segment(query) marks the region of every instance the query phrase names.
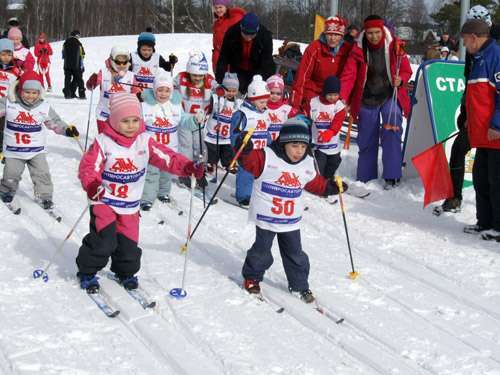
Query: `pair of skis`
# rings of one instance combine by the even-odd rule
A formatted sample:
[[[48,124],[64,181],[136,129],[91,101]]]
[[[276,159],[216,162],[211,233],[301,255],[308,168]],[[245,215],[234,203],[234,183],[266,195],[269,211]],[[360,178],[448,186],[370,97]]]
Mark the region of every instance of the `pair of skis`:
[[[16,200],[15,198],[12,202],[4,202],[4,203],[9,210],[15,215],[20,215],[22,212],[22,208]],[[62,215],[54,208],[44,209],[41,205],[36,199],[35,203],[41,207],[47,214],[55,220],[60,223],[62,220]]]

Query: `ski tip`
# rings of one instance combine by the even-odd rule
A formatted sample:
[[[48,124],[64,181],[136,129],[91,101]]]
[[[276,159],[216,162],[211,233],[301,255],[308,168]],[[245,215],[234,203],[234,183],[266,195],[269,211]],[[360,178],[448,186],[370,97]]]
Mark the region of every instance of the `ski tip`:
[[[157,223],[160,225],[164,225],[165,223],[165,221],[163,220],[161,220]]]
[[[150,302],[147,306],[146,304],[146,308],[151,308],[151,309],[156,307],[157,303],[156,305],[156,301],[154,301]]]
[[[116,317],[120,314],[120,310],[116,310],[106,315],[110,318],[114,318]]]
[[[344,322],[344,318],[341,318],[339,319],[335,322],[336,324],[340,324]]]
[[[63,222],[62,221],[62,217],[56,217],[55,220],[59,223]]]
[[[285,308],[284,307],[280,307],[280,308],[276,310],[276,313],[280,314],[284,312],[285,310]]]
[[[19,215],[21,212],[21,208],[19,208],[13,211],[14,216],[15,215]]]

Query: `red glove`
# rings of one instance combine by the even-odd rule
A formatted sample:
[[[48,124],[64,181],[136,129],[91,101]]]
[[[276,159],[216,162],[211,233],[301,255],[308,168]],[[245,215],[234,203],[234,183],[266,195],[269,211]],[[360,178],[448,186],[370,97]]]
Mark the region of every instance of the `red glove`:
[[[320,133],[318,137],[318,142],[321,143],[327,143],[331,140],[333,136],[337,135],[336,134],[333,130],[329,129],[328,129],[325,131]]]
[[[89,199],[95,201],[99,201],[103,198],[105,191],[105,189],[101,186],[101,182],[96,180],[95,180],[87,186],[87,195]]]
[[[86,86],[88,90],[94,90],[98,85],[98,75],[95,73],[93,73],[89,78],[86,83]]]
[[[225,91],[223,87],[224,86],[218,86],[215,91],[215,94],[219,97],[224,97],[225,93]]]
[[[197,163],[190,161],[190,162],[186,164],[183,170],[184,172],[187,176],[194,175],[196,179],[200,179],[204,177],[205,168],[204,163]]]

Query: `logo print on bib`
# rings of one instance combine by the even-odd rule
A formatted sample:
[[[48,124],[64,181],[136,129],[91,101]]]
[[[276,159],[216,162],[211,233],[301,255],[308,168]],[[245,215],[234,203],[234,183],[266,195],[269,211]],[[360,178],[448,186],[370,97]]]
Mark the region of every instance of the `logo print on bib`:
[[[221,113],[219,114],[224,115],[228,117],[232,117],[232,112],[233,112],[231,108],[227,107],[224,107],[221,112]]]
[[[0,80],[3,81],[8,81],[9,79],[7,74],[3,72],[0,72]]]
[[[117,83],[112,83],[108,91],[109,93],[124,92],[125,92],[125,90],[121,84]]]
[[[168,127],[172,126],[172,125],[169,120],[169,119],[156,116],[155,118],[155,122],[152,124],[159,127]]]
[[[326,112],[321,112],[318,114],[318,118],[317,116],[316,121],[330,121],[330,117],[328,113]]]
[[[298,176],[294,173],[286,172],[282,172],[281,176],[275,182],[280,185],[288,187],[298,188],[302,187]]]
[[[266,122],[263,120],[258,120],[256,126],[256,130],[258,131],[260,131],[258,130],[263,131],[267,130]]]
[[[18,123],[30,125],[36,124],[36,122],[31,114],[21,111],[20,111],[18,115],[14,121]]]
[[[146,76],[151,76],[153,75],[151,71],[148,67],[141,67],[138,72],[137,75]]]
[[[119,172],[123,173],[134,172],[138,170],[138,168],[134,165],[132,160],[130,158],[124,159],[126,158],[116,158],[116,160],[112,167],[109,169],[113,172]]]
[[[280,120],[277,114],[275,113],[269,113],[269,118],[272,123],[280,123]]]

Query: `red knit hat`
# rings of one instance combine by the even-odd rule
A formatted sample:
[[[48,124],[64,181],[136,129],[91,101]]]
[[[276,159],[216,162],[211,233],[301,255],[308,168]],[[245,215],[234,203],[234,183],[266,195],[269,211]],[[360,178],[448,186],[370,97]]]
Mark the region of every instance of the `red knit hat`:
[[[345,29],[346,25],[344,20],[341,18],[337,16],[334,16],[327,18],[324,25],[324,29],[323,33],[326,34],[338,34],[343,36],[345,33]]]
[[[43,89],[43,83],[41,75],[34,71],[27,71],[23,73],[19,79],[18,86],[17,85],[19,93],[23,90],[37,90],[42,93]]]
[[[125,118],[133,116],[141,118],[141,106],[136,96],[132,94],[128,93],[115,93],[110,98],[110,109],[109,122],[111,126],[114,130],[118,132],[118,125],[121,120]]]

